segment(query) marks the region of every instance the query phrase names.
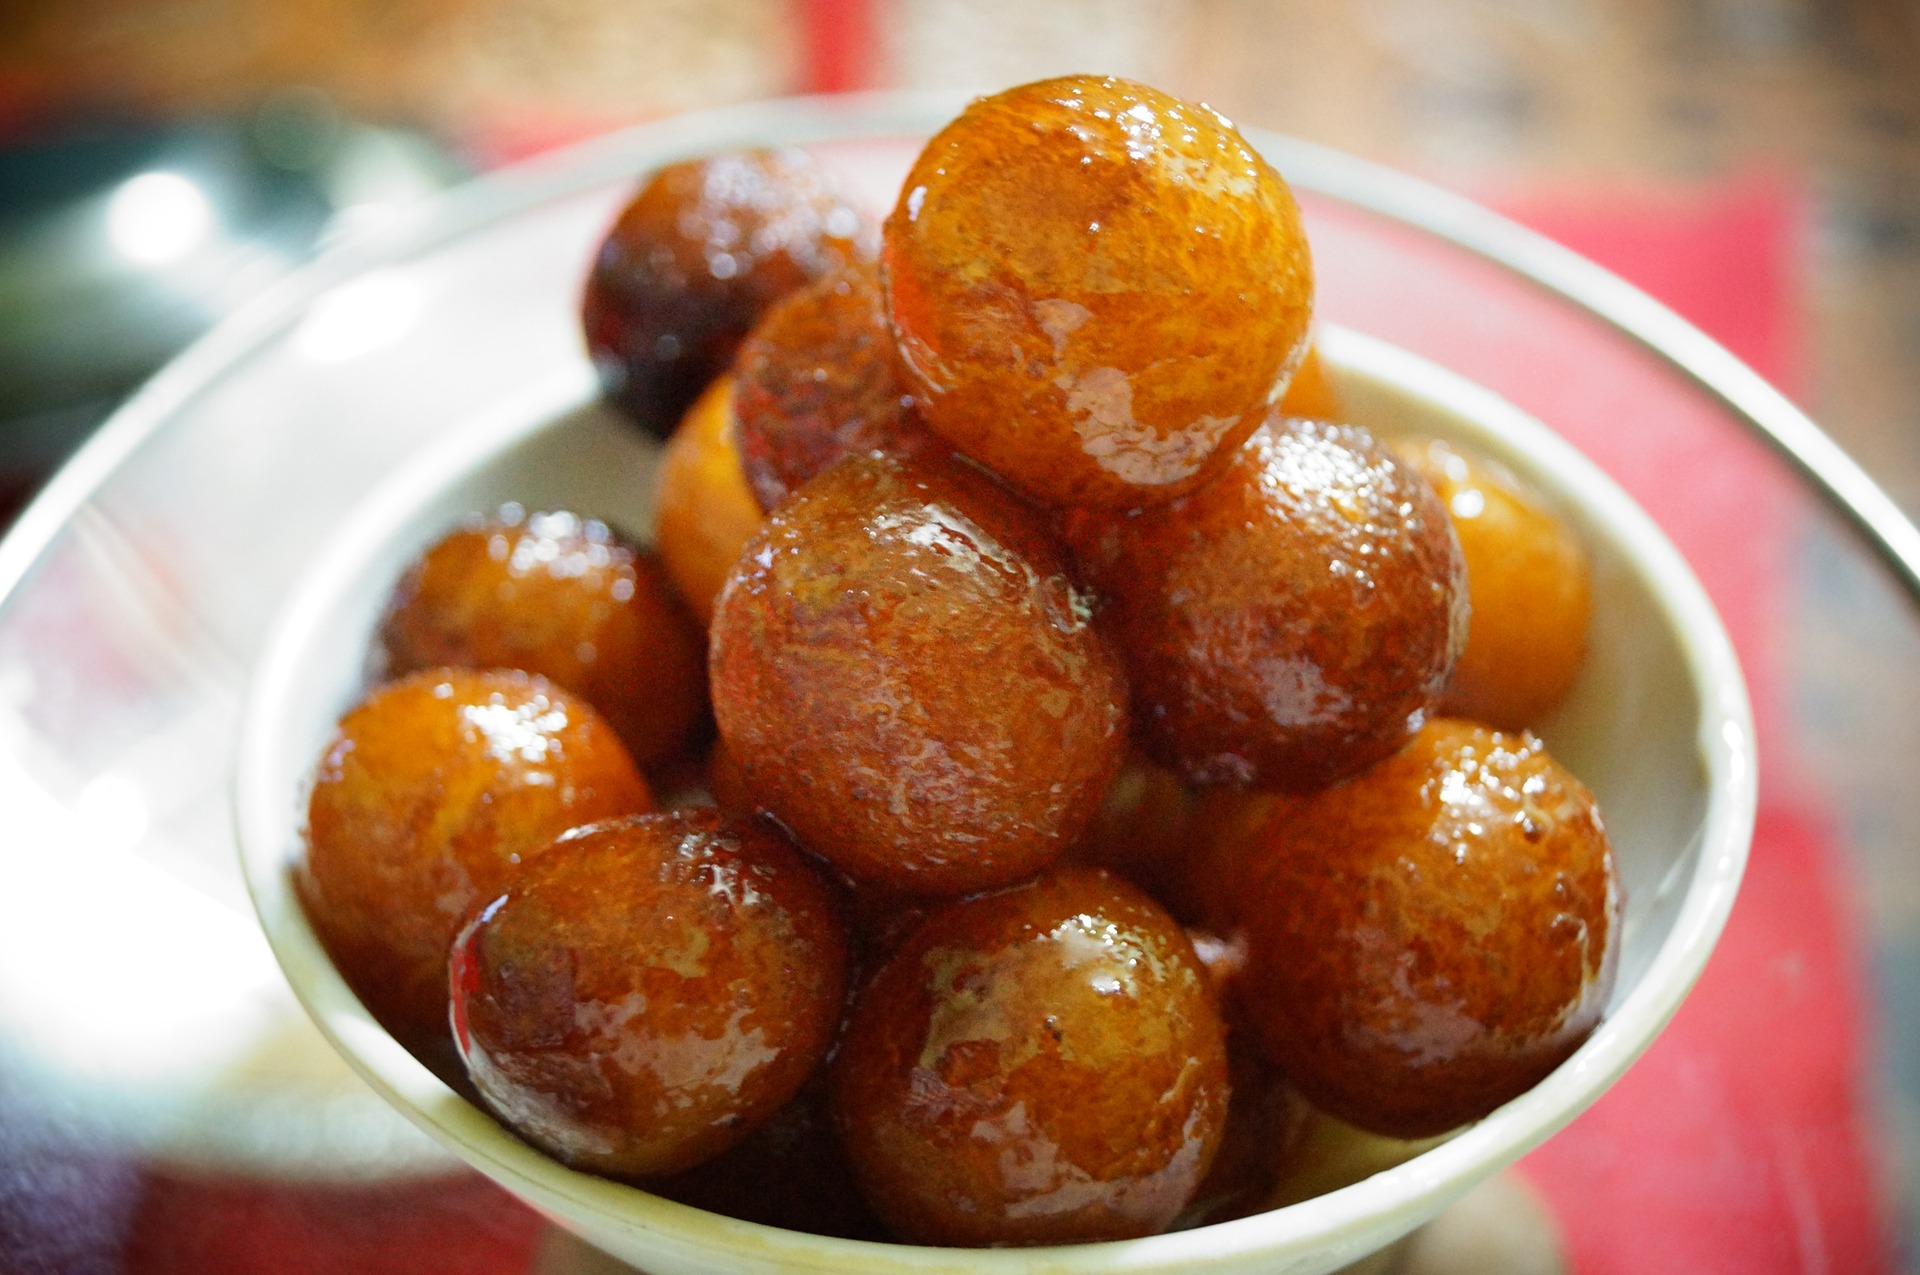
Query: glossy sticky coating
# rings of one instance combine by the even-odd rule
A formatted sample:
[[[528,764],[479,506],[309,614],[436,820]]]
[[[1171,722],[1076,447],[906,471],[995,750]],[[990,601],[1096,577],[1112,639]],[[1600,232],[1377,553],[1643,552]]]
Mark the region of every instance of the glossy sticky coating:
[[[447,951],[471,909],[495,895],[514,866],[544,849],[561,831],[592,820],[651,809],[652,794],[610,727],[583,701],[523,671],[424,671],[380,688],[345,716],[320,760],[308,806],[307,845],[293,872],[295,888],[313,929],[346,982],[386,1029],[437,1072],[458,1075],[447,1027]]]
[[[1621,903],[1612,855],[1593,796],[1528,734],[1506,734],[1451,718],[1428,725],[1405,750],[1347,783],[1307,796],[1251,795],[1226,834],[1236,917],[1246,930],[1249,961],[1238,985],[1241,1014],[1272,1061],[1319,1107],[1366,1130],[1404,1139],[1436,1134],[1482,1117],[1543,1079],[1596,1028],[1611,992]]]
[[[1045,1244],[1136,1237],[1162,1231],[1185,1205],[1213,1161],[1226,1117],[1229,1088],[1224,1029],[1188,939],[1148,896],[1108,873],[1070,867],[1008,891],[954,903],[932,914],[859,995],[832,1070],[834,1108],[845,1146],[872,1205],[903,1241],[953,1245]]]
[[[1045,504],[1130,507],[1171,499],[1205,482],[1278,401],[1306,347],[1312,299],[1311,265],[1297,209],[1283,181],[1220,114],[1129,81],[1079,75],[1022,86],[976,102],[931,140],[916,162],[884,227],[883,265],[897,338],[912,389],[932,430]]]
[[[650,767],[675,757],[705,713],[704,642],[700,630],[673,590],[658,556],[621,540],[602,523],[566,512],[528,514],[516,505],[450,533],[416,560],[398,585],[379,635],[391,675],[435,667],[514,668],[538,674],[583,697],[615,728],[638,765]]]
[[[730,569],[763,521],[763,512],[745,481],[735,437],[731,380],[722,376],[700,397],[666,444],[659,466],[655,539],[658,552],[681,598],[703,626],[711,622],[714,601]]]
[[[526,1139],[576,1168],[626,1178],[685,1170],[739,1142],[795,1095],[827,1053],[845,998],[846,944],[825,886],[782,833],[766,821],[730,821],[711,809],[647,815],[598,823],[568,833],[509,880],[506,893],[480,910],[452,945],[452,1027],[471,1079],[489,1108]]]
[[[770,305],[786,293],[855,259],[873,257],[878,234],[866,215],[831,183],[803,151],[752,150],[671,165],[656,172],[620,214],[595,255],[585,287],[581,316],[588,349],[610,394],[643,427],[664,438],[703,389],[726,369],[742,339]]]
[[[1566,695],[1583,663],[1591,609],[1591,573],[1585,550],[1569,527],[1511,474],[1487,458],[1451,442],[1434,439],[1409,439],[1396,442],[1396,450],[1434,486],[1447,510],[1463,551],[1472,612],[1465,648],[1441,703],[1442,711],[1514,730],[1534,722]]]
[[[952,894],[1004,885],[1039,870],[1061,854],[1090,822],[1126,750],[1125,683],[1118,656],[1092,625],[1090,601],[1069,576],[1064,553],[1035,511],[970,465],[933,454],[910,458],[879,454],[850,457],[804,487],[776,511],[737,565],[720,598],[711,632],[711,691],[720,732],[754,799],[794,831],[804,844],[859,881],[919,894]]]
[[[862,262],[793,293],[775,305],[744,342],[733,366],[734,404],[744,473],[763,509],[772,510],[795,489],[845,455],[879,449],[912,449],[935,443],[916,418],[901,375],[876,265]]]
[[[1156,757],[1200,782],[1230,782],[1299,790],[1334,782],[1393,752],[1418,728],[1446,682],[1464,639],[1467,614],[1463,567],[1451,528],[1432,490],[1361,429],[1278,417],[1240,448],[1220,478],[1186,498],[1124,516],[1077,510],[1064,527],[1093,583],[1111,603],[1111,618],[1129,664],[1143,739]]]

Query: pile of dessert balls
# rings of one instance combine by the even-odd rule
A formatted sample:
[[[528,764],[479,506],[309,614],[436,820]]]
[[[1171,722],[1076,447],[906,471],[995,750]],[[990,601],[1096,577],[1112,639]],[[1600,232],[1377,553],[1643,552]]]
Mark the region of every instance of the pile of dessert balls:
[[[346,715],[316,768],[297,892],[344,978],[394,1037],[531,1143],[570,1165],[753,1220],[829,1233],[945,1245],[1043,1244],[1139,1236],[1270,1208],[1304,1109],[1392,1138],[1428,1138],[1480,1118],[1546,1076],[1596,1027],[1611,988],[1620,893],[1593,798],[1524,728],[1564,692],[1583,656],[1588,568],[1569,530],[1495,466],[1437,440],[1382,441],[1346,421],[1311,346],[1312,269],[1295,202],[1277,173],[1217,113],[1127,81],[1076,76],[980,99],[928,143],[879,228],[800,153],[735,153],[661,169],[620,215],[591,265],[582,317],[612,398],[665,442],[650,549],[574,510],[480,514],[422,555],[399,583],[376,641],[388,680]]]

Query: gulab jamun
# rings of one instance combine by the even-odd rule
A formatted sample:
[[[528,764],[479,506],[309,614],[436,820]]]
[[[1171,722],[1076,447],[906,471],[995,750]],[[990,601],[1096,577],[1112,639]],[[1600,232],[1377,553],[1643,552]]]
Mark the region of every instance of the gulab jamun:
[[[776,302],[742,345],[732,368],[737,436],[746,478],[764,510],[774,509],[797,487],[849,453],[885,448],[913,448],[928,445],[932,438],[916,420],[900,371],[876,265],[862,262],[826,277]]]
[[[1303,358],[1276,409],[1281,416],[1304,417],[1327,421],[1347,420],[1339,393],[1327,371],[1316,344],[1310,342]]]
[[[906,1242],[967,1246],[1048,1244],[1127,1238],[1158,1233],[1180,1213],[1211,1166],[1225,1123],[1230,1087],[1223,1023],[1185,933],[1144,893],[1106,871],[1063,867],[1012,889],[948,904],[930,915],[859,994],[832,1068],[834,1111],[848,1155],[875,1211]]]
[[[1405,749],[1345,783],[1303,797],[1266,793],[1247,801],[1226,837],[1237,844],[1233,898],[1248,944],[1248,963],[1236,984],[1240,1017],[1271,1059],[1315,1106],[1364,1129],[1400,1139],[1435,1135],[1482,1117],[1536,1084],[1570,1055],[1598,1024],[1613,987],[1621,898],[1613,858],[1594,798],[1528,734],[1504,734],[1471,722],[1441,718],[1425,727]]]
[[[909,384],[930,429],[1045,505],[1127,508],[1171,499],[1206,482],[1278,402],[1307,347],[1313,287],[1308,249],[1292,194],[1273,169],[1218,112],[1121,78],[1074,76],[1028,84],[976,101],[927,143],[883,229],[882,259],[890,310]]]
[[[397,587],[378,636],[392,676],[433,667],[514,668],[536,673],[587,699],[619,734],[636,763],[647,768],[674,758],[706,711],[703,634],[675,592],[657,555],[624,541],[602,523],[564,511],[527,513],[515,504],[451,532],[414,561]]]
[[[878,453],[850,456],[800,489],[774,513],[739,561],[721,594],[711,630],[710,671],[715,715],[728,752],[760,805],[855,881],[922,895],[954,894],[1004,885],[1036,872],[1061,854],[1087,828],[1124,756],[1127,736],[1126,683],[1119,657],[1092,621],[1092,601],[1070,576],[1066,556],[1039,513],[969,464],[936,453],[910,457]]]
[[[699,398],[663,449],[657,479],[655,543],[658,553],[682,600],[703,626],[710,623],[716,596],[743,548],[763,524],[763,511],[745,480],[735,436],[732,382],[723,376]]]
[[[344,717],[319,761],[308,805],[306,845],[293,873],[296,890],[313,929],[345,980],[378,1021],[436,1072],[458,1076],[446,1019],[448,946],[474,907],[497,894],[513,867],[543,851],[562,831],[594,820],[652,809],[652,793],[610,726],[583,700],[539,677],[518,671],[441,669],[420,672],[378,688]]]
[[[1495,462],[1459,444],[1437,439],[1397,440],[1396,451],[1435,487],[1461,544],[1472,611],[1464,650],[1440,703],[1442,711],[1514,730],[1530,725],[1564,697],[1583,664],[1592,605],[1591,571],[1584,548],[1569,526],[1516,477]]]
[[[707,809],[635,816],[575,828],[525,864],[459,933],[451,955],[451,1015],[455,1038],[473,1083],[488,1107],[523,1137],[574,1167],[629,1179],[687,1169],[736,1144],[793,1098],[826,1055],[840,1021],[845,997],[846,941],[826,886],[778,827],[764,820],[736,821]]]
[[[804,151],[758,149],[671,164],[655,173],[617,217],[591,263],[581,306],[586,345],[612,398],[643,427],[664,438],[706,386],[726,369],[745,334],[772,303],[796,288],[853,260],[873,257],[878,233],[870,219]]]
[[[1177,501],[1124,514],[1080,509],[1063,523],[1092,584],[1108,602],[1108,619],[1128,661],[1139,724],[1148,752],[1196,781],[1306,790],[1350,775],[1399,748],[1421,724],[1447,682],[1464,638],[1467,614],[1464,573],[1455,536],[1434,492],[1365,431],[1352,426],[1277,417],[1253,435],[1214,482]]]

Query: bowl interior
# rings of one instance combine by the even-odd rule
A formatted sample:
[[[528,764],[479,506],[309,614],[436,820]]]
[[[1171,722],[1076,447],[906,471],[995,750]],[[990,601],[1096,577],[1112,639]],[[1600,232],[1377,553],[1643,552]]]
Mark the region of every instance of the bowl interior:
[[[1723,630],[1685,564],[1624,492],[1543,426],[1491,394],[1416,357],[1349,330],[1324,330],[1320,350],[1355,419],[1381,433],[1426,432],[1475,444],[1536,485],[1584,537],[1595,562],[1595,616],[1588,660],[1570,698],[1539,728],[1551,751],[1596,791],[1621,867],[1626,905],[1619,980],[1606,1024],[1569,1062],[1536,1088],[1443,1145],[1349,1187],[1258,1217],[1146,1240],[1024,1252],[957,1252],[832,1240],[722,1218],[568,1170],[527,1147],[440,1083],[377,1026],[327,961],[291,894],[287,865],[299,851],[308,775],[337,719],[365,689],[366,649],[390,590],[409,560],[468,514],[510,502],[595,515],[642,541],[649,537],[655,445],[598,404],[590,368],[575,359],[398,471],[337,534],[294,591],[266,647],[243,724],[235,793],[244,870],[265,931],[295,991],[335,1047],[398,1109],[481,1170],[585,1238],[651,1271],[1016,1269],[1325,1271],[1336,1269],[1417,1226],[1474,1183],[1538,1143],[1592,1101],[1655,1036],[1698,973],[1726,915],[1744,858],[1753,812],[1752,732],[1743,687]]]

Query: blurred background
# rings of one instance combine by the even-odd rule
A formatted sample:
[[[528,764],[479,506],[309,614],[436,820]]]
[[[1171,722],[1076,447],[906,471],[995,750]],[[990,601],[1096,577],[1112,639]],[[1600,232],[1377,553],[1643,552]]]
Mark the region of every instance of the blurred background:
[[[1789,389],[1911,508],[1920,494],[1920,214],[1920,6],[1908,0],[719,0],[9,0],[0,9],[0,460],[13,497],[170,350],[302,258],[469,173],[613,127],[686,109],[796,92],[887,86],[995,87],[1047,74],[1098,67],[1206,100],[1238,120],[1324,142],[1498,202],[1546,198],[1560,213],[1605,201],[1747,196],[1798,218],[1788,268],[1805,323]]]
[[[1049,74],[1093,70],[1132,76],[1217,107],[1236,120],[1332,145],[1470,194],[1615,268],[1701,325],[1795,398],[1911,512],[1920,511],[1920,0],[587,0],[0,0],[0,522],[12,515],[68,452],[170,355],[319,252],[416,214],[437,192],[472,175],[612,128],[687,110],[776,95],[892,87],[995,88]],[[1806,1110],[1845,1151],[1786,1164],[1763,1191],[1733,1143],[1688,1162],[1713,1166],[1701,1211],[1761,1197],[1766,1260],[1660,1268],[1844,1272],[1906,1266],[1920,1209],[1911,1160],[1920,1144],[1920,871],[1912,862],[1920,819],[1920,685],[1905,677],[1920,646],[1904,602],[1831,526],[1797,540],[1780,641],[1790,652],[1796,761],[1838,832],[1816,875],[1832,885],[1836,950],[1766,949],[1767,970],[1791,983],[1798,961],[1826,962],[1871,1010],[1812,1019],[1782,1010],[1779,1036],[1834,1027],[1846,1040]],[[453,1269],[524,1269],[535,1228],[478,1184],[312,1205],[230,1181],[210,1186],[62,1153],[32,1158],[0,1135],[0,1275],[28,1271],[277,1269],[321,1228],[359,1227],[322,1269],[412,1270],[427,1249]],[[1648,1270],[1589,1240],[1580,1269]],[[257,1233],[250,1249],[212,1238],[235,1225]]]

